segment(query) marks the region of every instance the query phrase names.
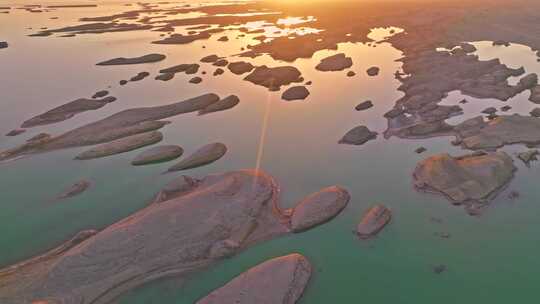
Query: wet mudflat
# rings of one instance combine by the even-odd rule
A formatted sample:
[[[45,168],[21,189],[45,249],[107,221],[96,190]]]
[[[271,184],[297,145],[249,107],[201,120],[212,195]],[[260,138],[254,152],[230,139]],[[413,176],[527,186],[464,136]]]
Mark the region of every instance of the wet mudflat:
[[[445,49],[438,54],[423,53],[408,45],[399,27],[414,35],[414,26],[401,19],[385,25],[399,28],[376,29],[378,24],[364,25],[368,30],[341,34],[321,15],[299,11],[295,18],[286,19],[273,7],[246,14],[246,7],[190,9],[173,4],[130,6],[119,3],[94,7],[10,9],[0,20],[15,29],[0,38],[9,42],[9,47],[0,51],[0,62],[7,68],[0,84],[5,98],[0,125],[5,134],[20,127],[24,121],[61,106],[60,101],[78,100],[105,89],[118,100],[96,109],[61,113],[19,135],[0,138],[0,151],[31,143],[30,149],[18,150],[1,165],[0,181],[4,187],[1,225],[7,233],[0,240],[2,248],[11,248],[0,255],[0,263],[5,266],[45,252],[87,229],[101,229],[149,205],[166,183],[183,173],[199,180],[207,175],[257,167],[272,175],[282,188],[282,206],[291,208],[308,195],[335,184],[347,189],[352,199],[342,213],[318,228],[251,246],[185,282],[175,278],[152,282],[122,295],[121,303],[173,302],[193,304],[241,273],[269,259],[297,252],[309,259],[313,274],[299,303],[320,303],[359,300],[432,302],[436,299],[501,303],[511,298],[511,291],[534,285],[534,261],[529,258],[535,247],[530,241],[534,236],[537,167],[532,161],[528,167],[517,158],[517,153],[529,150],[523,144],[501,147],[513,161],[517,170],[512,179],[497,180],[487,207],[473,217],[448,203],[447,197],[415,191],[412,175],[420,161],[446,152],[455,157],[471,154],[471,142],[494,149],[512,140],[486,141],[485,136],[492,126],[465,129],[452,127],[480,115],[488,122],[484,109],[495,106],[502,122],[512,113],[527,116],[537,105],[528,100],[531,81],[519,88],[519,79],[540,70],[536,55],[528,43],[493,46],[494,37],[473,31],[467,39],[477,50],[463,44],[450,53],[454,45],[436,45]],[[129,120],[129,126],[164,118],[168,123],[159,127],[163,137],[159,145],[179,145],[185,151],[178,160],[136,167],[130,164],[145,148],[84,161],[72,160],[91,148],[85,142],[54,139],[61,134],[87,126],[128,109],[153,108],[176,103],[209,93],[219,96],[180,115],[161,113]],[[458,82],[472,75],[455,76],[451,70],[424,70],[421,63],[433,60],[471,64],[497,58],[510,69],[497,65],[483,66],[485,81],[479,84]],[[373,239],[360,241],[354,231],[366,210],[379,202],[391,210],[393,219]],[[282,32],[312,33],[301,26],[327,30],[321,47],[308,35],[295,37],[307,46],[303,51],[278,46],[289,43],[274,32],[252,24],[262,19],[275,25],[291,24]],[[211,143],[222,143],[228,148],[203,166],[176,173],[161,174]],[[248,62],[254,67],[293,67],[299,71],[276,76],[263,73],[253,82],[243,80],[253,71],[246,66],[246,73],[234,73],[228,62]],[[378,136],[357,146],[337,144],[347,131],[363,124]],[[442,88],[431,82],[430,94],[418,94],[416,75],[442,75],[453,85]],[[116,58],[138,58],[150,54],[164,54],[164,60],[125,65],[99,66],[94,64]],[[181,71],[168,81],[155,81],[160,71],[181,64],[200,64],[195,74]],[[186,44],[154,44],[167,27],[193,40]],[[335,71],[318,71],[317,66],[326,58],[341,54],[352,58]],[[91,180],[91,188],[51,204],[50,199],[83,180]],[[309,97],[291,102],[282,100],[285,89],[301,85],[309,91]],[[85,17],[89,23],[119,21],[131,25],[76,28]],[[118,81],[148,72],[151,76],[119,86]],[[519,271],[522,281],[503,284],[503,278]],[[409,87],[399,87],[407,81],[396,79],[395,72],[410,74]],[[354,107],[369,99],[374,106],[358,112]],[[232,56],[247,51],[249,56],[262,54],[267,50],[275,51],[253,58]],[[240,102],[218,102],[229,95],[237,95]],[[200,62],[203,57],[214,54],[220,57],[212,62]],[[124,130],[113,136],[114,141],[132,134]],[[203,80],[198,85],[188,83],[195,75]],[[27,37],[43,30],[49,37]],[[378,40],[393,36],[388,42],[375,43],[366,37]],[[537,141],[533,135],[524,141],[531,146]],[[225,73],[214,77],[213,72],[221,66]],[[413,152],[421,145],[428,151],[420,154]],[[443,264],[439,277],[432,272]],[[451,144],[456,134],[463,142]],[[395,293],[382,292],[392,285]],[[535,295],[521,292],[525,300]],[[113,130],[126,126],[115,122]],[[21,17],[32,13],[32,21]],[[366,289],[359,293],[358,282]],[[491,125],[499,126],[496,116]],[[498,110],[508,104],[509,111]],[[228,242],[224,248],[236,248]],[[43,50],[36,58],[35,49]],[[414,37],[407,38],[418,45]],[[436,237],[451,234],[451,238]]]

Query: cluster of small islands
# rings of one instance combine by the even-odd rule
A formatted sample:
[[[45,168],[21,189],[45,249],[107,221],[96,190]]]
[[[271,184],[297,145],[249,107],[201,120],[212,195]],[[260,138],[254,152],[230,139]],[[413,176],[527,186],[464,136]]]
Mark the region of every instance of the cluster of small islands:
[[[141,81],[170,81],[179,73],[192,74],[189,84],[204,85],[205,77],[218,77],[229,72],[243,80],[271,91],[281,91],[282,102],[309,102],[311,82],[293,64],[298,58],[311,58],[316,51],[337,49],[337,43],[389,43],[403,52],[402,69],[394,72],[403,95],[383,117],[387,123],[387,130],[381,135],[360,124],[335,140],[336,144],[360,146],[372,141],[395,137],[410,140],[438,137],[450,138],[451,144],[464,150],[463,155],[437,154],[423,158],[411,173],[413,186],[416,190],[443,195],[451,204],[463,206],[468,214],[478,217],[509,184],[518,170],[513,161],[519,160],[530,166],[540,153],[540,106],[528,114],[506,115],[512,105],[486,108],[481,115],[454,125],[447,123],[450,118],[465,114],[459,105],[448,106],[439,104],[452,90],[476,98],[506,100],[528,91],[531,103],[540,104],[540,88],[537,75],[522,68],[509,68],[497,59],[481,61],[475,53],[477,49],[470,41],[489,40],[498,48],[520,43],[540,51],[540,42],[511,30],[497,31],[476,25],[480,13],[484,22],[502,24],[508,29],[522,28],[525,24],[536,31],[539,26],[534,18],[522,20],[519,8],[505,14],[494,13],[505,8],[503,1],[495,1],[491,11],[483,11],[481,2],[449,4],[445,1],[420,8],[405,1],[388,10],[388,3],[372,3],[363,8],[367,17],[353,24],[346,21],[359,4],[336,4],[330,8],[303,8],[305,15],[315,16],[309,25],[324,31],[305,34],[290,34],[269,38],[265,29],[249,29],[245,23],[263,20],[274,25],[280,18],[297,13],[298,6],[282,13],[278,4],[267,2],[194,5],[170,2],[126,4],[126,11],[106,16],[80,18],[80,24],[54,29],[42,29],[30,36],[41,39],[57,35],[64,37],[132,31],[157,31],[161,38],[153,44],[185,44],[219,35],[219,41],[226,43],[232,38],[226,33],[233,30],[242,32],[237,39],[253,34],[260,43],[243,48],[234,56],[201,53],[199,62],[183,62],[160,70],[156,75],[143,71],[117,83],[122,86]],[[291,234],[304,232],[332,220],[345,210],[352,197],[342,186],[331,186],[307,196],[292,208],[281,208],[278,182],[261,170],[237,170],[196,179],[185,175],[175,177],[156,195],[149,206],[102,230],[82,231],[62,245],[43,254],[0,270],[0,302],[8,304],[109,303],[127,291],[162,277],[175,276],[186,278],[242,251],[257,243]],[[229,150],[223,142],[210,142],[186,156],[180,145],[157,145],[165,138],[159,129],[172,127],[166,119],[189,113],[207,115],[235,108],[242,101],[235,95],[224,96],[208,93],[165,105],[127,109],[60,134],[39,133],[20,145],[0,152],[0,162],[6,162],[47,152],[80,147],[88,148],[73,156],[73,161],[89,161],[135,150],[140,152],[131,161],[132,166],[146,166],[175,161],[164,173],[171,173],[206,166],[220,160]],[[296,252],[254,266],[196,303],[297,303],[309,282],[313,267],[307,258]],[[68,102],[29,118],[5,136],[23,136],[28,129],[41,128],[71,119],[84,112],[100,109],[118,101],[108,89],[95,89],[95,94]],[[363,213],[354,232],[363,241],[376,237],[392,219],[392,211],[383,204],[374,204]],[[317,71],[354,78],[358,75],[350,68],[355,64],[351,54],[340,53],[321,59]],[[168,57],[158,52],[134,57],[119,57],[96,63],[96,66],[141,65],[163,61]],[[0,7],[0,13],[21,8],[31,13],[53,12],[57,9],[95,7],[100,4],[83,5]],[[94,184],[88,180],[79,180],[55,197],[62,200],[81,195]],[[402,28],[379,42],[366,38],[369,30],[376,27]],[[267,54],[277,62],[274,66],[252,64],[249,59]],[[377,103],[365,99],[350,110],[369,111]],[[500,148],[518,144],[525,146],[520,154],[511,155]],[[167,17],[192,12],[202,13],[200,17],[177,19]],[[368,77],[378,77],[381,68],[374,66],[364,71]],[[447,266],[439,265],[432,270],[436,273],[444,272]],[[11,43],[0,41],[0,49],[10,49]],[[420,155],[429,151],[423,146],[414,151]],[[519,76],[519,81],[512,86],[508,80]],[[290,25],[293,30],[306,25],[301,23]],[[511,192],[508,198],[519,198],[519,193]],[[180,34],[174,30],[178,27],[187,31]]]

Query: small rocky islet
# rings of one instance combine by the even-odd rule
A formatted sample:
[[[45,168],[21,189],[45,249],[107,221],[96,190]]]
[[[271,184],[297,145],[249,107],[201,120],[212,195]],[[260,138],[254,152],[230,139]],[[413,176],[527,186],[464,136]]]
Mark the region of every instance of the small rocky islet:
[[[392,217],[392,213],[388,208],[381,204],[377,204],[370,208],[366,211],[356,229],[356,233],[360,239],[368,239],[372,238],[378,234],[390,221]]]
[[[131,164],[135,166],[139,166],[170,161],[179,158],[183,154],[184,150],[180,146],[172,145],[164,145],[151,148],[139,154],[132,160]]]
[[[153,63],[158,62],[163,60],[167,57],[166,56],[162,54],[158,54],[152,53],[154,54],[143,55],[143,56],[127,58],[125,57],[120,57],[100,62],[95,65],[101,66],[120,65],[131,65],[136,64]]]
[[[284,91],[281,97],[282,99],[287,101],[302,100],[306,99],[310,94],[309,90],[304,86],[293,86]]]
[[[288,85],[292,83],[300,83],[304,80],[301,76],[301,72],[297,68],[290,66],[269,67],[265,66],[259,66],[254,69],[251,73],[244,78],[245,80],[253,83],[254,84],[263,86],[267,88],[271,91],[275,91],[280,90],[281,86]]]
[[[81,194],[90,188],[92,184],[91,182],[85,179],[78,181],[71,185],[61,193],[57,196],[57,200],[62,200],[80,195]]]
[[[315,68],[320,71],[326,72],[333,71],[341,71],[346,69],[352,67],[353,63],[352,58],[347,56],[343,53],[340,53],[329,57],[323,58],[319,64]]]
[[[355,108],[356,111],[363,111],[372,108],[374,106],[372,102],[373,101],[367,100],[369,101],[365,101],[357,105]]]
[[[368,141],[376,139],[378,134],[370,130],[365,126],[359,126],[352,129],[345,134],[339,141],[340,144],[357,145],[362,145],[368,142]]]
[[[181,171],[191,169],[210,164],[218,160],[224,156],[227,151],[227,147],[222,143],[212,143],[202,147],[194,152],[190,155],[185,158],[178,163],[174,165],[167,170],[168,172]]]
[[[466,209],[470,214],[474,215],[478,214],[478,210],[488,204],[491,199],[512,180],[514,173],[517,169],[514,164],[512,159],[506,152],[478,152],[457,157],[453,157],[448,154],[442,154],[429,157],[419,162],[413,174],[414,182],[415,187],[422,191],[433,192],[443,195],[449,199],[452,204],[459,205],[464,205]]]

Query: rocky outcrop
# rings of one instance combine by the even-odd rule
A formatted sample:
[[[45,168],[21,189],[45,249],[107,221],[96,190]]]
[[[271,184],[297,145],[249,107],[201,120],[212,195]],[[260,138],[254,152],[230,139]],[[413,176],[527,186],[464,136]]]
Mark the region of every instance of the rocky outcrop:
[[[417,147],[419,148],[415,149],[415,153],[420,154],[421,154],[427,151],[428,150],[424,147]]]
[[[380,68],[378,67],[373,67],[369,68],[366,72],[368,75],[369,76],[377,76],[379,74],[380,70]]]
[[[220,143],[213,143],[204,146],[189,156],[182,160],[177,164],[169,168],[168,171],[169,172],[179,171],[191,169],[210,164],[218,160],[224,156],[227,152],[227,148],[224,144]]]
[[[209,38],[215,33],[222,32],[224,29],[217,28],[215,29],[211,29],[203,31],[190,35],[174,34],[161,40],[151,42],[154,44],[187,44],[199,40],[204,40]]]
[[[540,155],[540,151],[537,149],[532,149],[527,151],[518,153],[518,157],[522,162],[528,166],[530,165],[530,162],[538,160],[538,155]]]
[[[198,84],[202,82],[204,80],[200,77],[194,77],[190,79],[189,82],[190,83],[194,84]]]
[[[425,191],[438,193],[446,196],[454,204],[464,204],[468,211],[474,211],[486,203],[497,195],[498,191],[508,184],[513,177],[516,168],[511,157],[504,152],[485,153],[479,152],[470,155],[466,155],[458,157],[453,157],[448,154],[442,154],[433,156],[419,162],[413,174],[416,188]]]
[[[141,153],[135,157],[131,163],[132,165],[137,166],[145,165],[164,162],[173,160],[179,158],[183,154],[183,150],[180,146],[172,145],[165,145],[151,148]]]
[[[173,78],[174,78],[175,74],[180,73],[185,73],[188,75],[196,74],[201,66],[198,64],[180,64],[168,68],[162,69],[159,71],[160,75],[156,76],[156,80],[168,81],[169,80]]]
[[[197,97],[167,105],[131,109],[122,111],[106,118],[75,129],[58,136],[49,138],[43,141],[24,144],[14,148],[0,152],[0,161],[15,158],[20,156],[74,147],[89,146],[108,142],[129,136],[159,129],[168,124],[168,122],[158,120],[186,113],[199,111],[220,100],[218,95],[213,94],[207,94]]]
[[[458,46],[466,53],[472,53],[477,51],[477,49],[474,45],[467,43],[462,43]]]
[[[294,232],[299,232],[310,229],[330,220],[339,214],[347,205],[350,199],[349,193],[343,188],[335,186],[320,190],[320,191],[309,196],[303,200],[295,207],[291,221],[291,227]]]
[[[37,126],[51,124],[63,121],[71,118],[77,114],[87,111],[100,109],[109,103],[114,102],[117,98],[110,96],[102,99],[91,99],[81,98],[70,102],[27,120],[20,126],[23,128],[29,128]]]
[[[363,111],[368,109],[372,107],[373,107],[373,105],[372,101],[368,101],[370,100],[363,102],[359,104],[355,107],[355,110],[359,111]]]
[[[165,59],[166,57],[165,55],[152,53],[154,54],[150,54],[138,57],[129,58],[121,57],[112,59],[95,64],[99,66],[118,65],[129,65],[133,64],[152,63],[161,61]]]
[[[229,63],[229,61],[225,59],[220,59],[218,60],[211,65],[221,67],[226,67]]]
[[[531,96],[530,94],[529,101],[530,101],[537,104],[540,104],[540,85],[538,85],[536,86],[530,90],[531,92]]]
[[[490,121],[486,122],[480,117],[473,118],[462,123],[455,128],[456,134],[458,138],[462,143],[465,148],[473,150],[494,149],[507,145],[520,143],[532,145],[540,143],[540,118],[516,115],[500,116]]]
[[[503,40],[497,40],[493,41],[492,45],[495,46],[502,46],[509,47],[510,45],[511,44],[507,41]]]
[[[283,86],[288,84],[295,83],[303,82],[304,79],[301,76],[301,72],[296,68],[292,66],[283,66],[270,68],[266,66],[261,66],[254,69],[249,75],[243,79],[257,85],[260,85],[265,87],[272,91],[277,91]]]
[[[540,108],[537,107],[530,111],[530,115],[534,117],[540,117]]]
[[[148,72],[139,72],[138,74],[130,78],[130,81],[133,82],[141,81],[142,80],[149,76],[151,74]]]
[[[209,55],[202,58],[200,61],[204,63],[213,63],[223,58],[218,56],[214,54],[213,55]]]
[[[403,72],[396,76],[403,83],[398,89],[406,95],[397,101],[395,107],[384,116],[388,119],[388,129],[385,133],[386,137],[395,135],[404,138],[447,136],[453,134],[452,127],[444,122],[448,118],[463,114],[463,110],[458,106],[442,106],[438,104],[451,92],[458,90],[467,95],[479,98],[492,98],[505,101],[524,91],[534,87],[537,80],[536,74],[530,74],[522,78],[517,85],[513,86],[508,83],[508,78],[520,76],[526,73],[523,68],[515,69],[509,68],[496,59],[481,62],[477,56],[463,52],[454,54],[447,52],[425,50],[403,58]],[[425,126],[422,131],[418,137],[418,126]]]
[[[343,53],[340,53],[335,55],[327,57],[321,60],[321,61],[316,67],[317,70],[326,72],[329,71],[341,71],[351,67],[353,64],[352,58],[348,57]]]
[[[282,99],[287,101],[302,100],[306,99],[310,94],[309,90],[304,86],[293,86],[284,91],[282,95]]]
[[[255,68],[252,64],[248,62],[241,61],[239,62],[234,62],[230,63],[227,67],[233,74],[240,75],[250,72]]]
[[[55,33],[61,33],[65,34],[61,37],[73,37],[79,34],[96,34],[105,33],[122,32],[129,31],[148,30],[152,28],[152,25],[145,25],[130,23],[106,22],[108,23],[98,22],[94,23],[88,23],[60,28],[56,29],[47,29],[28,36],[35,37],[44,37],[49,36]]]
[[[487,115],[494,114],[497,112],[497,109],[494,107],[489,107],[485,109],[481,112],[484,114],[489,114]]]
[[[390,222],[392,215],[391,211],[383,205],[375,205],[366,212],[357,226],[356,231],[357,235],[362,239],[368,239],[373,237],[376,235]]]
[[[35,143],[46,142],[50,140],[51,139],[51,135],[47,133],[40,133],[32,137],[27,140],[28,143]]]
[[[212,175],[198,181],[178,183],[186,191],[171,195],[170,199],[153,204],[85,239],[76,245],[70,244],[54,254],[24,262],[0,270],[0,303],[29,303],[43,301],[54,303],[109,304],[121,294],[143,284],[168,276],[174,275],[181,279],[189,279],[194,274],[205,270],[224,258],[233,256],[259,242],[268,240],[291,233],[290,222],[291,212],[281,210],[279,204],[279,188],[271,177],[261,172],[251,171],[236,171],[223,174]],[[288,297],[292,299],[298,298],[308,277],[307,264],[299,257],[289,258],[265,269],[282,279],[272,282],[274,292],[289,290]],[[296,269],[292,277],[291,268]]]
[[[83,152],[76,156],[75,159],[82,160],[86,160],[105,157],[130,151],[134,150],[150,145],[160,142],[163,138],[162,132],[157,131],[139,134],[138,134],[127,137],[110,142],[106,143]]]
[[[176,65],[168,68],[162,69],[158,72],[163,73],[185,73],[189,75],[197,73],[201,65],[197,64],[179,64],[181,65]]]
[[[310,278],[312,271],[312,267],[308,260],[303,256],[299,254],[292,254],[269,260],[254,267],[241,274],[222,287],[212,292],[207,296],[195,303],[198,304],[244,303],[272,304],[293,304],[297,302],[301,296]]]
[[[376,139],[378,133],[370,131],[366,126],[359,126],[354,128],[347,132],[339,142],[340,144],[361,145],[371,140]]]
[[[26,132],[26,129],[16,129],[12,130],[7,133],[6,132],[6,136],[12,137],[17,136],[21,134]]]
[[[91,182],[87,180],[82,180],[75,183],[58,195],[57,198],[59,200],[70,198],[81,194],[87,190],[91,185]]]
[[[221,68],[217,68],[213,73],[213,76],[219,76],[223,74],[224,74],[225,71]]]
[[[181,196],[189,193],[197,188],[200,182],[200,181],[185,175],[177,177],[172,180],[166,184],[162,190],[156,195],[152,203],[159,203],[167,201]]]
[[[174,78],[175,74],[176,73],[163,73],[158,75],[153,79],[163,81],[168,81]]]
[[[103,90],[96,92],[92,97],[92,99],[96,99],[105,97],[105,96],[109,95],[109,91],[105,90]]]
[[[214,103],[203,109],[199,110],[199,115],[203,115],[211,113],[220,111],[224,111],[232,108],[239,104],[240,100],[236,95],[231,95],[227,97],[215,103]]]

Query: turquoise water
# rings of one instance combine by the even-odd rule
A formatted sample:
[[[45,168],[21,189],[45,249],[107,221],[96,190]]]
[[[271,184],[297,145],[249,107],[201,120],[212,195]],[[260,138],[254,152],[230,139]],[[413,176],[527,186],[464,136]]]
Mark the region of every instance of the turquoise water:
[[[536,165],[528,168],[516,161],[519,170],[514,180],[480,218],[473,218],[441,197],[416,192],[412,186],[411,173],[419,160],[433,154],[445,152],[460,154],[465,152],[449,144],[451,138],[420,140],[378,139],[360,147],[337,145],[339,138],[352,127],[363,124],[380,133],[386,129],[386,121],[382,116],[401,95],[393,75],[400,67],[401,53],[386,42],[373,47],[362,44],[341,44],[338,51],[320,51],[311,59],[301,59],[294,63],[313,84],[310,97],[303,102],[282,102],[279,96],[229,73],[219,77],[205,76],[201,85],[188,84],[189,76],[179,74],[170,82],[158,82],[150,78],[121,87],[117,83],[142,71],[149,71],[154,76],[159,69],[182,63],[192,63],[209,54],[232,55],[252,40],[233,40],[226,44],[215,41],[218,37],[181,46],[160,46],[148,44],[160,33],[140,32],[96,35],[71,38],[32,38],[24,35],[35,32],[25,28],[54,27],[71,24],[78,17],[108,14],[107,8],[73,10],[31,15],[22,11],[0,16],[2,38],[10,42],[10,48],[0,51],[0,89],[2,93],[0,129],[4,134],[30,117],[76,98],[91,96],[95,91],[108,88],[118,101],[99,110],[82,114],[59,124],[36,128],[16,138],[0,137],[0,149],[11,147],[40,132],[58,133],[133,107],[166,104],[210,92],[222,95],[238,94],[241,104],[231,110],[202,117],[191,114],[171,118],[172,124],[164,128],[164,144],[179,144],[189,153],[210,142],[221,141],[229,147],[228,155],[214,164],[185,172],[194,177],[255,166],[259,144],[264,145],[261,167],[281,183],[283,206],[292,206],[306,195],[329,185],[342,185],[350,191],[352,198],[346,210],[330,223],[307,232],[285,237],[258,245],[196,276],[182,286],[174,278],[155,282],[126,294],[119,303],[192,303],[245,270],[269,258],[294,252],[308,256],[316,271],[300,303],[347,303],[363,301],[385,303],[506,303],[513,300],[532,301],[536,298],[537,270],[540,263],[535,257],[540,248],[536,228],[539,216],[537,181],[540,173]],[[171,164],[137,167],[128,164],[139,151],[85,162],[71,160],[81,149],[71,149],[26,158],[0,165],[0,265],[8,265],[52,248],[83,229],[102,228],[146,206],[157,191],[176,175],[160,175]],[[383,203],[393,210],[393,220],[375,240],[359,241],[352,232],[364,211],[374,203]],[[479,51],[484,59],[500,57],[511,66],[525,64],[529,73],[538,69],[538,64],[529,60],[535,54],[525,47],[493,48],[484,43]],[[353,58],[356,77],[347,78],[345,72],[321,73],[313,69],[321,58],[343,51]],[[157,64],[119,67],[96,67],[94,63],[114,57],[143,55],[152,52],[165,53],[169,58]],[[93,187],[82,195],[60,202],[53,198],[66,187],[83,177],[92,181]],[[520,111],[529,110],[528,96],[520,95],[509,102]],[[367,99],[372,99],[376,107],[364,112],[356,112],[353,107]],[[381,67],[381,75],[368,79],[364,70],[375,65]],[[285,65],[264,56],[251,61],[255,64]],[[433,273],[432,266],[445,264],[449,270],[439,275]],[[506,197],[510,190],[521,192],[520,200],[510,201]],[[494,101],[473,99],[483,109]],[[268,129],[261,130],[266,110],[269,114]],[[429,151],[419,156],[414,151],[420,145]],[[435,233],[451,233],[451,239],[440,239]],[[460,101],[463,97],[455,91],[450,97]],[[506,150],[513,153],[524,148],[512,147]],[[203,66],[210,75],[214,68]],[[433,222],[433,217],[442,219],[442,223]],[[59,20],[47,19],[54,15],[60,16]],[[266,142],[259,141],[264,131]]]

